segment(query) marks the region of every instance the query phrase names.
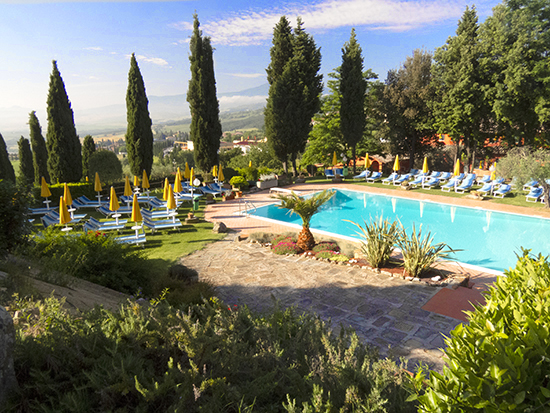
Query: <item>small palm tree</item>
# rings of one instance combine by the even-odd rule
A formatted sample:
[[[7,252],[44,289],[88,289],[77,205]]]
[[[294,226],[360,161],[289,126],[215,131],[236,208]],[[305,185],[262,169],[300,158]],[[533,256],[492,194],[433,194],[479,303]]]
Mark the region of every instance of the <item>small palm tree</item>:
[[[297,245],[300,248],[305,251],[312,249],[315,245],[314,237],[309,228],[312,216],[318,212],[319,208],[331,198],[335,192],[331,190],[325,190],[307,198],[303,198],[293,192],[288,195],[278,194],[274,196],[281,201],[279,208],[288,209],[301,217],[303,226],[298,238]]]

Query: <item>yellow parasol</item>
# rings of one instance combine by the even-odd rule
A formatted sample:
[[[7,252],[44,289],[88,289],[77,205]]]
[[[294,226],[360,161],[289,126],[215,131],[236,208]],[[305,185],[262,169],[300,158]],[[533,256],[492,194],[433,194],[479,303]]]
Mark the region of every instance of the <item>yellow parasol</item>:
[[[189,175],[189,184],[192,186],[194,186],[193,182],[194,180],[194,168],[191,168]]]
[[[64,231],[68,231],[71,229],[67,225],[70,221],[71,223],[71,218],[64,200],[63,196],[60,197],[59,216],[59,223],[66,226],[63,230]]]
[[[136,223],[143,221],[143,219],[141,213],[139,204],[137,198],[137,194],[134,194],[133,199],[132,211],[130,220]],[[136,226],[132,229],[135,229],[136,235],[136,239],[138,236],[138,230],[142,227],[138,226]]]
[[[459,176],[460,174],[460,160],[458,159],[457,158],[454,170],[454,176]]]
[[[94,185],[94,189],[96,192],[100,192],[102,191],[102,187],[101,184],[99,177],[99,175],[96,171],[95,176]]]
[[[117,213],[116,212],[120,207],[116,194],[116,193],[113,187],[111,187],[110,192],[110,196],[109,209],[114,212],[115,212],[114,217],[115,217],[116,223],[118,226],[118,217],[121,215]]]
[[[494,170],[491,172],[490,179],[492,181],[494,181],[496,178],[496,170]]]
[[[68,183],[64,183],[64,193],[63,197],[67,206],[71,205],[73,202],[71,195],[70,190],[67,184]]]
[[[399,158],[397,154],[395,160],[393,168],[393,170],[397,172],[400,168]]]
[[[253,167],[252,166],[252,162],[250,159],[249,164],[249,168]]]
[[[217,178],[218,174],[217,170],[218,171],[217,165],[214,165],[212,169],[212,175]]]
[[[223,169],[220,164],[219,168],[218,169],[218,181],[222,183],[225,179],[223,172]]]
[[[422,171],[425,174],[427,174],[429,170],[428,167],[428,161],[426,156],[424,159]]]
[[[145,189],[149,189],[150,187],[150,186],[147,174],[145,170],[143,170],[142,183],[142,187]]]
[[[183,177],[186,179],[189,179],[190,170],[189,169],[188,163],[186,161],[185,166],[184,173]]]
[[[139,187],[140,185],[140,181],[138,176],[136,175],[134,175],[134,178],[133,183],[134,187]]]
[[[368,169],[371,165],[371,164],[368,153],[366,153],[365,160],[365,169]]]
[[[51,201],[47,198],[52,195],[47,184],[44,177],[42,177],[41,180],[41,197],[44,197],[45,199],[44,203],[46,204],[46,208],[49,209],[49,204]]]
[[[131,196],[133,195],[129,180],[128,176],[126,174],[125,179],[125,184],[124,191],[123,195],[126,196]]]
[[[176,173],[174,187],[174,192],[182,192],[183,190],[181,182],[181,176],[179,172],[179,167],[178,169],[178,173]]]
[[[169,188],[168,197],[166,205],[167,207],[167,211],[176,209],[176,204],[173,191],[171,186],[169,186]],[[173,217],[173,222],[175,222],[175,218],[176,214],[175,213],[171,216]]]
[[[163,193],[163,200],[165,200],[165,202],[168,198],[168,194],[170,185],[168,179],[169,178],[165,178],[164,188]]]
[[[182,173],[181,172],[180,167],[178,167],[177,170],[176,176],[179,176],[180,181],[180,183],[183,177]]]
[[[335,150],[333,154],[332,165],[334,166],[338,163],[337,158]]]

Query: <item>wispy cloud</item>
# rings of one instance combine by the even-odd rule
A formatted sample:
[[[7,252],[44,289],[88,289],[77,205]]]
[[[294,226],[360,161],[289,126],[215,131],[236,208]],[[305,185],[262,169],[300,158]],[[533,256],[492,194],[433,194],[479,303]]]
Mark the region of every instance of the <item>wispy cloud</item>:
[[[251,74],[243,73],[224,73],[225,75],[242,78],[255,78],[264,77],[267,75],[264,73],[249,73]]]
[[[149,57],[142,55],[136,55],[136,60],[141,61],[165,67],[169,67],[169,63],[165,60],[161,58],[155,57]]]
[[[272,36],[273,28],[282,15],[286,15],[294,24],[297,16],[301,16],[308,30],[327,30],[343,27],[361,27],[372,30],[403,31],[411,30],[426,25],[440,23],[448,19],[460,16],[466,3],[461,0],[446,0],[442,1],[432,0],[322,0],[314,4],[296,6],[295,4],[268,11],[257,11],[251,10],[243,11],[225,19],[207,22],[202,25],[205,34],[211,36],[214,44],[229,45],[255,45],[262,44]],[[179,22],[171,26],[175,28],[186,31],[190,30],[190,24],[186,22]]]
[[[87,47],[83,49],[85,50],[100,51],[104,50],[103,49],[102,47]]]

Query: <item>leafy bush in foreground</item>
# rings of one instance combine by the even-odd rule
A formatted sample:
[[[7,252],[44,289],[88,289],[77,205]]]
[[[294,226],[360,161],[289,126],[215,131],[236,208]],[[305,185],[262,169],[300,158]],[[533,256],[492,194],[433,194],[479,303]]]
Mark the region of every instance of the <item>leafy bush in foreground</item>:
[[[459,324],[446,340],[447,347],[445,351],[448,358],[448,365],[441,374],[430,372],[425,394],[420,395],[425,384],[425,372],[420,369],[415,378],[415,385],[422,412],[445,412],[466,411],[503,412],[508,411],[521,412],[548,411],[550,407],[550,333],[548,327],[550,323],[550,267],[546,258],[539,256],[535,258],[527,257],[528,251],[518,261],[515,269],[506,271],[505,277],[499,277],[487,294],[486,306],[475,306],[475,311],[469,313],[470,320],[468,325]]]
[[[93,411],[226,412],[249,411],[270,412],[293,411],[312,411],[310,405],[334,406],[322,411],[371,412],[406,412],[415,410],[415,405],[404,401],[407,393],[402,384],[406,374],[392,361],[378,359],[375,353],[360,343],[356,335],[345,329],[336,337],[318,317],[296,315],[292,309],[275,311],[261,317],[251,314],[247,308],[230,308],[215,300],[191,307],[185,312],[169,306],[163,300],[142,304],[130,302],[115,313],[100,309],[73,316],[63,309],[59,301],[51,298],[43,302],[16,300],[9,309],[22,315],[15,322],[16,333],[15,367],[20,389],[7,403],[7,411],[33,411],[56,412]]]

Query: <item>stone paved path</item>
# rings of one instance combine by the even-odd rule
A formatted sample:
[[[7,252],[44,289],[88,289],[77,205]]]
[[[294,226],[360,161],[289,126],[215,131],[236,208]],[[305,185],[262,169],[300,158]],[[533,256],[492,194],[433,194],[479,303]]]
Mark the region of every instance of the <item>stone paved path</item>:
[[[293,306],[305,312],[315,312],[325,320],[331,320],[333,327],[351,326],[365,342],[378,346],[381,354],[407,358],[410,370],[420,361],[429,365],[432,369],[441,370],[443,366],[442,353],[439,349],[444,347],[443,334],[447,335],[461,321],[420,309],[424,304],[438,292],[439,288],[411,282],[352,267],[313,260],[299,256],[279,256],[258,244],[237,241],[235,235],[230,235],[224,240],[211,244],[204,249],[181,259],[182,264],[197,270],[201,280],[208,280],[216,286],[218,296],[228,304],[246,305],[250,308],[259,312],[267,310],[274,305],[273,297],[284,307]]]

